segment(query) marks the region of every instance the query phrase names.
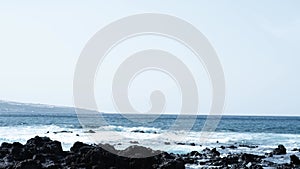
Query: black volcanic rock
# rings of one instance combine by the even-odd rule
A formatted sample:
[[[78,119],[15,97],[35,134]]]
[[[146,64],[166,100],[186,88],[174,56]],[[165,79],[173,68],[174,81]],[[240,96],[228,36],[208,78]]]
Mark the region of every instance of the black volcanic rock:
[[[196,144],[195,143],[191,143],[188,145],[192,146],[196,146]]]
[[[91,146],[87,144],[80,142],[75,142],[71,148],[70,149],[71,153],[72,152],[78,153],[79,151],[83,151],[84,148],[91,148]]]
[[[266,157],[262,156],[261,156],[249,154],[244,153],[246,154],[242,154],[241,156],[241,160],[242,160],[248,163],[249,162],[261,162],[262,159]]]
[[[41,169],[42,167],[42,165],[36,161],[31,159],[28,159],[17,163],[14,167],[14,169]]]
[[[134,145],[129,147],[124,150],[119,151],[118,155],[134,158],[138,158],[144,156],[152,156],[162,153],[162,152],[152,150],[152,149],[141,146],[138,146]]]
[[[233,145],[226,147],[232,149],[237,149],[237,147]]]
[[[107,144],[101,145],[90,145],[76,141],[69,151],[65,152],[62,150],[61,143],[57,141],[53,141],[47,137],[40,137],[36,136],[35,138],[29,139],[25,145],[16,142],[11,144],[9,143],[2,143],[0,150],[0,169],[4,168],[5,169],[75,169],[79,168],[86,169],[130,169],[171,169],[184,169],[184,163],[182,159],[174,155],[159,151],[155,151],[149,148],[138,146],[131,146],[124,150],[117,150],[112,146]],[[143,158],[139,158],[142,155],[151,157]]]
[[[220,152],[217,151],[216,148],[214,148],[209,152],[214,156],[220,156]]]
[[[290,156],[291,164],[300,165],[300,161],[298,157],[296,155],[292,155]]]
[[[280,144],[279,146],[278,144],[278,148],[275,148],[272,153],[275,155],[282,155],[286,154],[286,148],[284,146]]]
[[[289,164],[276,164],[264,161],[265,156],[260,156],[246,153],[221,155],[216,148],[211,149],[207,148],[200,153],[197,151],[193,151],[189,153],[180,155],[160,151],[156,151],[145,147],[134,145],[122,150],[117,150],[112,146],[108,144],[90,145],[81,142],[77,142],[71,147],[70,151],[63,151],[60,142],[51,140],[47,137],[37,137],[29,139],[25,145],[16,142],[14,143],[2,143],[0,147],[0,169],[83,169],[184,169],[186,164],[199,164],[214,168],[224,168],[238,169],[242,168],[247,169],[260,169],[263,167],[270,166],[274,168],[288,169],[289,168],[299,168],[300,162],[299,158],[295,155],[290,156],[291,160]],[[284,146],[280,145],[273,151],[277,154],[286,153]],[[139,158],[142,156],[149,156],[146,158]]]
[[[258,146],[251,145],[241,144],[240,143],[239,147],[243,147],[252,148],[257,148]]]
[[[24,147],[26,151],[28,151],[34,154],[42,153],[49,154],[60,154],[63,152],[61,144],[59,141],[53,141],[49,139],[51,138],[46,137],[42,137],[36,136],[36,137],[29,140],[27,142]]]

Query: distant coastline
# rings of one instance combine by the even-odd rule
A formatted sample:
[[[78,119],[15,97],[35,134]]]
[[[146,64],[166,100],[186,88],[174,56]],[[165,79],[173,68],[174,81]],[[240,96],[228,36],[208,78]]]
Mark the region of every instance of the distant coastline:
[[[43,110],[49,111],[53,111],[53,108],[60,109],[64,111],[59,111],[64,114],[66,111],[64,110],[68,110],[67,112],[70,113],[76,113],[75,109],[77,108],[70,106],[66,106],[49,104],[37,103],[21,102],[5,100],[0,100],[0,113],[3,112],[16,112],[12,110],[15,107],[19,108],[19,106],[27,107],[31,109],[31,110],[35,108],[38,110],[45,109]],[[222,116],[235,117],[233,116],[258,117],[300,117],[300,113],[296,116],[297,115],[292,115],[285,113],[278,115],[262,114],[262,115],[253,113],[255,114],[222,114]],[[102,112],[100,113],[109,114],[118,114],[117,112],[113,112],[105,111],[107,112]],[[178,115],[175,113],[165,113],[163,114],[170,115]],[[197,114],[200,116],[208,116],[208,114]],[[88,112],[90,111],[95,112],[94,110],[82,109]],[[4,107],[7,107],[8,111],[2,111],[5,110]],[[130,114],[134,115],[134,113],[131,113],[129,112],[125,114]],[[188,115],[195,115],[193,114],[185,114]],[[156,114],[150,114],[153,115],[158,115]]]

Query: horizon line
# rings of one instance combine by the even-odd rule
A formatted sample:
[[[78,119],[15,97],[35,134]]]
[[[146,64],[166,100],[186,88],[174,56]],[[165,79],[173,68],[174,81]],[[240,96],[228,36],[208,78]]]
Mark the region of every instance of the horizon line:
[[[88,111],[94,111],[105,114],[122,114],[135,115],[139,114],[139,113],[133,113],[129,112],[125,113],[120,113],[116,112],[106,111],[91,110],[84,108],[78,108],[74,106],[62,105],[58,105],[43,103],[39,103],[27,102],[12,100],[4,100],[0,99],[0,103],[2,102],[20,104],[27,104],[43,106],[48,107],[66,108],[79,109],[80,109]],[[199,116],[197,115],[204,116],[245,116],[264,117],[300,117],[300,115],[291,114],[277,115],[279,114],[274,115],[268,114],[238,114],[226,113],[219,115],[210,115],[207,113],[192,114],[186,113],[188,114],[181,114],[184,115],[188,115]],[[140,113],[142,115],[179,115],[179,113],[174,113],[169,112],[165,113],[161,113],[163,114],[155,113],[151,113],[147,114],[143,113]],[[76,110],[75,111],[76,113]]]

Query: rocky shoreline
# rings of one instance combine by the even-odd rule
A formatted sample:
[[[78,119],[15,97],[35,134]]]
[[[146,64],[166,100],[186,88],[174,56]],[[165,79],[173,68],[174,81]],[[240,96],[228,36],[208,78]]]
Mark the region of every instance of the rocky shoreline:
[[[268,157],[275,155],[282,155],[286,154],[286,150],[284,146],[280,145],[270,153],[262,156],[244,153],[236,154],[223,155],[215,148],[212,149],[206,148],[201,152],[193,151],[187,154],[174,154],[165,152],[157,151],[137,145],[131,146],[123,150],[116,150],[112,145],[89,145],[81,142],[77,142],[71,147],[70,151],[63,151],[60,141],[54,141],[47,137],[41,137],[37,136],[28,140],[24,145],[18,142],[10,143],[2,143],[0,149],[0,169],[183,169],[187,166],[194,165],[204,168],[254,169],[259,169],[267,167],[283,169],[296,168],[300,168],[300,159],[295,155],[290,155],[290,163],[284,164],[277,164],[263,160]],[[156,155],[146,158],[138,158],[140,153],[147,154],[147,155],[156,154]],[[219,147],[223,149],[228,147]]]

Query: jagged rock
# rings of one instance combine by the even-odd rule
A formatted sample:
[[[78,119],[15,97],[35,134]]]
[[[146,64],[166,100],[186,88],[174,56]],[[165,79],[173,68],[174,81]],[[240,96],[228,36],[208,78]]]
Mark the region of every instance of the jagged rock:
[[[92,130],[87,130],[89,131],[84,131],[84,133],[96,133],[96,132]]]
[[[161,166],[160,169],[185,169],[185,165],[183,161],[175,160],[173,161],[172,161]]]
[[[216,148],[214,148],[210,151],[213,156],[220,156],[220,152],[217,151]]]
[[[188,145],[192,146],[196,146],[196,144],[195,143],[191,143]]]
[[[75,152],[79,152],[80,148],[85,147],[90,147],[90,145],[80,142],[75,142],[71,148],[70,147],[70,151]]]
[[[239,162],[239,155],[235,154],[231,154],[233,155],[229,155],[226,157],[222,158],[222,160],[225,164],[229,165],[227,164],[231,165],[229,164],[235,164]]]
[[[165,145],[170,145],[172,143],[168,142],[164,142]]]
[[[233,149],[237,149],[237,147],[233,145],[229,146],[228,147],[228,148]]]
[[[278,144],[278,148],[275,148],[272,153],[275,155],[282,155],[286,154],[286,148],[284,146],[280,144],[279,146]]]
[[[17,163],[14,167],[14,169],[41,169],[42,167],[42,165],[31,159],[28,159]]]
[[[298,157],[296,155],[292,155],[290,156],[291,164],[300,165],[300,161]]]
[[[54,134],[63,133],[73,133],[73,131],[68,131],[62,130],[64,131],[59,131],[53,132]]]
[[[0,147],[0,169],[76,169],[80,168],[85,169],[184,169],[186,164],[199,164],[209,166],[214,166],[214,168],[227,168],[238,169],[242,168],[247,169],[262,169],[261,163],[264,156],[240,153],[241,154],[229,154],[225,156],[221,156],[220,152],[215,148],[210,149],[208,148],[204,149],[203,152],[193,151],[183,155],[174,154],[150,149],[145,147],[134,145],[122,150],[117,150],[112,146],[108,144],[90,145],[80,142],[75,142],[69,151],[63,151],[60,142],[54,141],[47,137],[37,137],[29,139],[25,145],[16,142],[14,143],[2,143]],[[289,164],[276,164],[269,162],[268,166],[275,168],[279,168],[283,169],[288,168],[299,168],[300,162],[299,158],[295,155],[290,155],[291,163]],[[275,153],[278,154],[286,153],[284,146],[280,145],[271,154]],[[139,158],[142,156],[149,156],[146,158]]]
[[[242,160],[248,163],[249,162],[261,162],[261,161],[264,157],[265,156],[261,156],[250,154],[245,154],[247,153],[241,155],[241,160]]]
[[[257,148],[259,146],[248,145],[244,144],[240,144],[239,147],[243,147],[252,148]]]
[[[152,150],[152,149],[141,146],[133,145],[135,146],[131,146],[125,149],[126,150],[121,150],[119,153],[119,155],[133,158],[137,158],[143,156],[154,156],[161,153],[162,152]]]

